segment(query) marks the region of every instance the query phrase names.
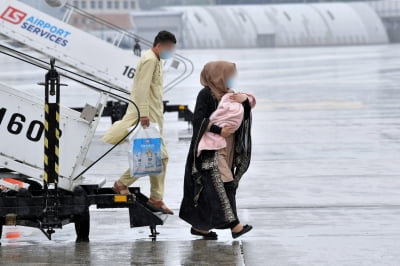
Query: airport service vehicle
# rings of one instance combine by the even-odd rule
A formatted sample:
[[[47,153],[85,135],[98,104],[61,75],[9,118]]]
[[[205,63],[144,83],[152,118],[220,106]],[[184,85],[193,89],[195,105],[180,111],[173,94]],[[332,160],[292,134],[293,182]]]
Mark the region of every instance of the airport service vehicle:
[[[126,38],[137,39],[137,37],[68,5],[62,21],[15,0],[1,0],[0,5],[0,53],[25,64],[30,64],[46,72],[44,82],[39,83],[44,89],[43,98],[33,96],[28,93],[0,81],[0,238],[3,226],[19,225],[39,228],[50,240],[56,228],[61,228],[66,224],[74,222],[78,241],[89,241],[90,216],[89,207],[94,204],[98,208],[129,208],[130,227],[149,226],[153,238],[157,236],[156,226],[163,224],[167,216],[158,212],[147,205],[148,198],[141,193],[138,187],[130,188],[132,195],[116,195],[111,188],[104,187],[105,179],[87,182],[85,178],[86,172],[112,150],[114,146],[93,162],[86,157],[101,116],[110,116],[113,122],[120,119],[128,104],[136,105],[129,100],[129,92],[135,70],[134,66],[139,58],[133,51],[120,48],[117,44]],[[97,104],[71,108],[61,105],[60,100],[64,86],[62,80],[71,80],[98,94]],[[110,43],[68,24],[68,20],[75,12],[79,12],[104,26],[117,31],[116,40]],[[191,73],[189,60],[176,55],[166,68],[170,73],[178,66],[185,66],[181,72],[172,77],[166,88],[170,89]],[[186,105],[169,105],[165,102],[165,111],[177,111],[181,120],[190,121],[192,114]]]

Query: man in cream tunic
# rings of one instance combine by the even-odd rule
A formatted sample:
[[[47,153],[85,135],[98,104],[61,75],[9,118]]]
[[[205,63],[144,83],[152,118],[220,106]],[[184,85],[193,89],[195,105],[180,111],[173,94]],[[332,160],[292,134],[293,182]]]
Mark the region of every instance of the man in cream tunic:
[[[133,88],[131,94],[131,100],[137,104],[140,112],[140,122],[143,127],[148,126],[150,122],[156,122],[160,128],[161,138],[163,173],[158,176],[150,176],[151,190],[148,205],[157,211],[161,211],[168,214],[174,214],[163,202],[166,170],[168,159],[168,155],[163,134],[163,67],[161,59],[168,59],[172,54],[176,41],[175,37],[172,33],[165,31],[160,31],[156,37],[152,48],[144,53],[137,66],[135,75]],[[139,118],[136,108],[130,103],[126,112],[122,120],[115,122],[111,127],[103,138],[103,141],[112,144],[116,144],[128,134],[128,129],[137,123]],[[128,168],[114,184],[114,190],[118,193],[125,194],[129,194],[129,186],[138,179],[131,177]]]

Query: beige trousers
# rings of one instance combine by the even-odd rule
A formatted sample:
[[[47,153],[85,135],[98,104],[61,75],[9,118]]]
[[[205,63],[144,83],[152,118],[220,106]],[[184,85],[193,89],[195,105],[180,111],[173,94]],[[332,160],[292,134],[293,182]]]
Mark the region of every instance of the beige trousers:
[[[150,176],[150,186],[151,184],[150,193],[150,197],[155,199],[156,200],[162,200],[164,195],[165,179],[166,172],[168,160],[168,158],[163,158],[162,161],[163,171],[161,175],[155,176]],[[123,173],[119,180],[123,185],[128,186],[129,186],[135,182],[138,178],[131,177],[130,174],[130,169],[129,169]]]

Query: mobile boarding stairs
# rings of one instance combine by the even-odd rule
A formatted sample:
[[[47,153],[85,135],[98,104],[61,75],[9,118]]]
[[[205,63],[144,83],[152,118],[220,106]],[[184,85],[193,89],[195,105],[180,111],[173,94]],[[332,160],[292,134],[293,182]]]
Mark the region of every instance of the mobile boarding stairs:
[[[55,230],[69,223],[74,223],[78,241],[89,241],[90,216],[89,207],[94,204],[99,208],[129,208],[130,227],[150,226],[152,238],[157,236],[156,226],[164,223],[166,216],[147,206],[148,198],[141,193],[139,188],[130,188],[132,195],[118,195],[110,188],[104,188],[105,180],[101,180],[95,183],[86,183],[84,176],[87,171],[113,149],[115,145],[93,162],[86,157],[101,116],[110,116],[113,121],[120,119],[129,103],[136,105],[129,100],[129,93],[137,62],[139,58],[138,54],[120,47],[122,40],[137,41],[139,37],[89,15],[69,5],[65,5],[63,18],[59,20],[15,0],[1,0],[0,5],[0,53],[25,64],[30,64],[47,73],[42,84],[44,88],[44,100],[8,85],[0,81],[0,239],[3,227],[20,225],[38,228],[50,239]],[[77,108],[70,108],[60,105],[60,97],[63,86],[61,79],[90,89],[98,93],[97,105]],[[83,16],[115,32],[115,39],[110,43],[70,25],[67,21],[76,14]],[[169,90],[191,74],[193,69],[191,61],[177,54],[171,62],[166,61],[166,71],[170,78],[165,90]],[[192,114],[185,104],[172,106],[165,103],[165,111],[177,111],[181,120],[190,121]],[[140,39],[143,46],[150,43]],[[53,58],[49,65],[48,58]]]
[[[104,90],[100,95],[97,107],[88,106],[81,112],[61,106],[59,102],[62,85],[53,58],[44,83],[40,83],[44,88],[45,101],[0,83],[0,166],[0,237],[4,225],[20,225],[39,228],[50,240],[55,230],[69,223],[75,223],[77,241],[89,241],[89,230],[90,226],[89,205],[95,205],[99,208],[129,208],[130,227],[150,226],[151,232],[151,237],[156,238],[156,226],[164,223],[166,216],[153,209],[147,205],[148,198],[141,193],[138,187],[130,188],[132,195],[123,195],[115,194],[112,188],[103,188],[105,179],[94,184],[84,182],[83,174],[95,163],[86,161],[86,154],[96,129],[105,101],[111,95]],[[117,98],[123,100],[119,95],[113,94]]]

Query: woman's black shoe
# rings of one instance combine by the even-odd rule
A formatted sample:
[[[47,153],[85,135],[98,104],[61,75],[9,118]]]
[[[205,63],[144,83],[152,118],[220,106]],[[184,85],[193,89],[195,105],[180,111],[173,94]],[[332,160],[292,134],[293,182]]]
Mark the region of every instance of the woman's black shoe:
[[[192,235],[201,236],[205,239],[210,240],[215,240],[219,237],[218,236],[215,232],[211,231],[206,234],[200,232],[192,228],[191,229],[191,233]]]
[[[244,225],[242,230],[238,232],[232,232],[232,236],[234,239],[239,237],[244,234],[252,230],[253,227],[250,225]]]

